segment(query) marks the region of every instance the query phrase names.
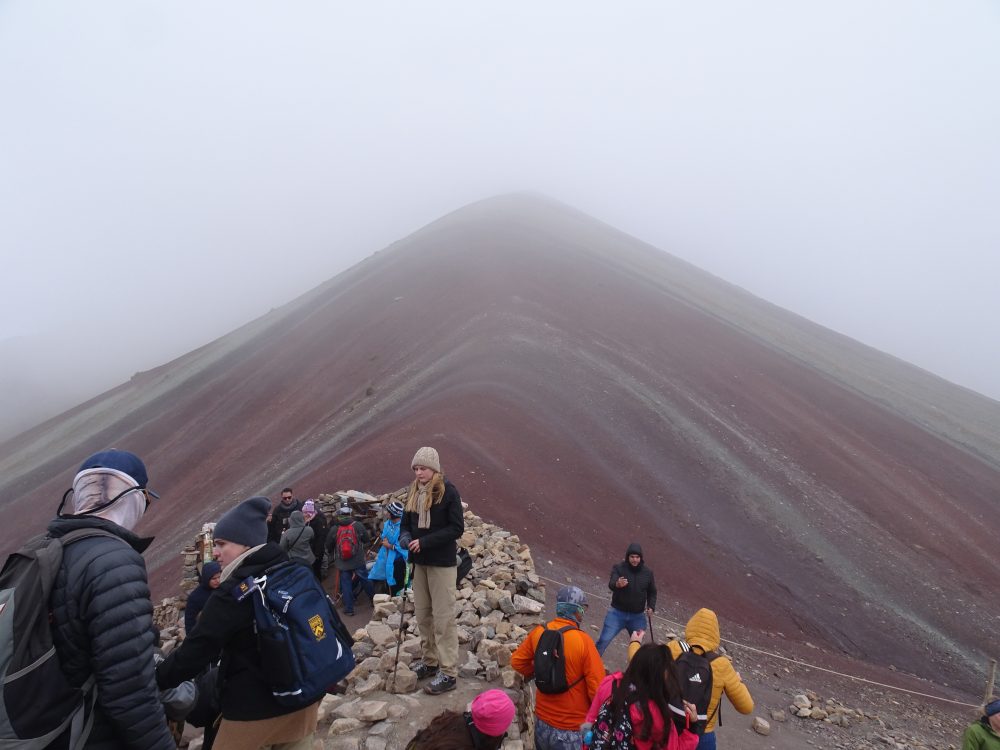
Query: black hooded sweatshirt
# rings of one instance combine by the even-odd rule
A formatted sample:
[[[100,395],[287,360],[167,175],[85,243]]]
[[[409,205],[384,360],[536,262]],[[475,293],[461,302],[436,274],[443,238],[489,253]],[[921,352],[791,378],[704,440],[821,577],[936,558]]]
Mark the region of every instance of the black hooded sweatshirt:
[[[612,592],[611,606],[621,611],[631,613],[641,613],[647,608],[655,610],[657,593],[653,573],[644,563],[641,546],[637,543],[633,543],[628,546],[624,560],[612,567],[609,583],[609,588]],[[639,554],[641,563],[635,568],[629,564],[627,557],[632,554]],[[628,586],[619,589],[616,584],[619,577],[628,578]]]

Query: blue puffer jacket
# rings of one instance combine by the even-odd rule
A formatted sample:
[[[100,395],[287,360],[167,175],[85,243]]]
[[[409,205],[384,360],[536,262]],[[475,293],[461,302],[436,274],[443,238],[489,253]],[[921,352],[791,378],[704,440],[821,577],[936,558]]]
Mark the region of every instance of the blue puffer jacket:
[[[97,699],[94,726],[85,748],[96,750],[175,750],[176,746],[168,729],[154,679],[152,609],[145,565],[141,553],[152,540],[142,539],[115,523],[96,517],[69,516],[54,520],[47,530],[55,538],[80,528],[99,528],[120,538],[114,539],[102,536],[83,539],[64,548],[63,563],[55,581],[50,600],[53,616],[53,637],[63,671],[72,684],[82,685],[92,673],[97,675]]]

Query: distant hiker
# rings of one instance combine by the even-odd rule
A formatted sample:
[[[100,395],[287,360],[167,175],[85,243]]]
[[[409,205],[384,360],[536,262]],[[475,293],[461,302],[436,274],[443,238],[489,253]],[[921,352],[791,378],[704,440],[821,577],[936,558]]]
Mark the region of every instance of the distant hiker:
[[[190,592],[187,599],[184,612],[185,634],[190,634],[194,628],[198,618],[205,604],[212,593],[220,584],[222,566],[214,560],[204,563],[199,579],[199,586]]]
[[[590,750],[611,750],[617,748],[628,748],[638,750],[695,750],[700,738],[689,728],[697,719],[695,706],[683,701],[677,672],[667,646],[660,644],[646,644],[638,648],[624,672],[604,679],[587,717],[594,713]],[[599,703],[601,707],[595,711],[594,705]]]
[[[307,525],[303,512],[296,510],[289,515],[289,528],[282,534],[279,544],[280,548],[288,553],[289,559],[299,563],[311,569],[315,560],[312,545],[314,533],[311,527]]]
[[[471,702],[464,713],[448,710],[439,714],[430,721],[427,727],[418,731],[406,746],[404,750],[499,750],[507,734],[508,729],[516,713],[514,703],[506,693],[498,689],[491,689],[478,694]]]
[[[601,633],[596,645],[598,651],[602,656],[607,647],[620,631],[625,630],[629,632],[646,629],[647,616],[652,615],[655,609],[657,593],[652,570],[645,565],[641,546],[633,541],[627,548],[625,559],[612,567],[609,583],[609,588],[612,593],[611,605],[606,615]]]
[[[279,542],[282,534],[289,526],[289,520],[291,513],[297,510],[302,510],[303,506],[302,501],[294,500],[292,488],[286,487],[281,492],[281,498],[278,504],[271,510],[268,525],[268,541]]]
[[[152,606],[142,554],[153,539],[139,537],[132,531],[157,495],[147,487],[147,467],[133,452],[107,449],[84,460],[48,529],[49,536],[63,538],[74,531],[87,530],[102,534],[64,543],[62,560],[49,600],[54,645],[62,671],[73,687],[81,687],[91,678],[96,678],[96,703],[93,726],[85,747],[95,749],[174,750],[175,744],[168,729],[154,676],[154,633],[152,627]],[[69,498],[72,514],[63,515],[62,508]]]
[[[355,578],[359,579],[361,586],[371,601],[374,598],[374,585],[369,581],[366,560],[366,546],[371,540],[369,532],[361,522],[354,520],[350,506],[343,504],[338,511],[336,519],[337,525],[332,533],[328,534],[327,545],[340,578],[340,590],[345,614],[354,615],[355,594],[354,590]]]
[[[404,507],[400,501],[392,501],[386,507],[388,517],[382,525],[380,548],[373,567],[369,574],[369,578],[376,583],[381,582],[393,597],[403,588],[405,577],[405,569],[409,552],[406,546],[400,542],[401,524]]]
[[[311,545],[315,560],[312,567],[318,580],[322,580],[325,575],[324,564],[328,527],[327,520],[324,514],[316,509],[315,500],[309,499],[304,502],[302,512],[306,522],[313,532],[313,537]]]
[[[603,663],[590,636],[580,628],[587,605],[585,593],[576,586],[563,586],[557,593],[555,619],[532,630],[512,655],[511,666],[527,679],[535,678],[537,691],[536,700],[535,747],[539,750],[579,750],[583,737],[580,727],[584,722],[590,705],[605,674]]]
[[[692,668],[698,666],[695,662],[702,656],[709,666],[701,668],[702,673],[690,672],[690,678],[685,685],[685,665],[679,664],[683,692],[686,699],[694,703],[699,703],[694,696],[707,678],[711,683],[711,692],[703,715],[699,704],[699,719],[705,722],[704,730],[697,750],[716,750],[716,740],[714,732],[721,706],[721,700],[723,692],[738,712],[748,714],[753,711],[754,703],[749,691],[733,667],[729,658],[717,653],[721,640],[719,625],[716,614],[711,609],[701,608],[693,615],[686,625],[684,641],[672,640],[667,644],[675,661],[680,660],[686,649],[690,654],[684,658]],[[703,676],[705,669],[709,674]]]
[[[409,489],[401,524],[400,543],[408,548],[413,567],[412,582],[416,617],[421,639],[422,658],[411,666],[418,678],[435,677],[424,689],[428,694],[435,695],[455,689],[458,671],[458,638],[455,606],[457,571],[457,541],[464,532],[464,518],[459,491],[443,476],[438,452],[433,447],[421,447],[415,454],[411,464],[415,477]]]
[[[967,728],[963,735],[961,750],[1000,750],[1000,698],[986,705],[983,710],[983,716]]]
[[[251,497],[225,513],[215,526],[214,555],[222,566],[221,584],[205,605],[196,628],[157,668],[157,682],[164,690],[196,676],[221,657],[219,692],[222,718],[214,744],[214,750],[256,750],[270,746],[275,750],[311,750],[313,734],[317,724],[318,702],[301,709],[290,708],[276,701],[263,663],[256,633],[253,596],[239,596],[241,583],[286,560],[288,555],[277,545],[267,541],[266,516],[271,503],[266,497]]]

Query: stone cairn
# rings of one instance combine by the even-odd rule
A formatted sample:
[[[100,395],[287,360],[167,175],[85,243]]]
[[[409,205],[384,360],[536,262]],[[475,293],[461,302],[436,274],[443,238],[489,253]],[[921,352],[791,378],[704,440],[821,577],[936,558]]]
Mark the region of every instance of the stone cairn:
[[[535,572],[529,548],[514,534],[479,518],[464,505],[465,532],[458,544],[469,551],[473,567],[456,592],[456,615],[460,648],[459,688],[467,692],[473,679],[477,684],[469,696],[495,686],[507,691],[518,709],[503,746],[507,750],[520,750],[533,747],[533,721],[530,694],[520,675],[511,668],[511,654],[533,626],[545,622],[545,585]],[[428,719],[444,708],[440,698],[425,696],[418,688],[416,675],[408,668],[420,655],[420,637],[413,609],[412,592],[405,596],[375,595],[371,622],[354,632],[356,668],[346,679],[346,693],[322,698],[316,747],[328,750],[393,750],[403,748],[415,731],[403,718],[427,714]],[[196,586],[202,561],[211,558],[211,524],[207,524],[191,546],[184,550],[184,571],[180,596],[166,599],[154,609],[154,621],[161,630],[164,651],[168,653],[183,639],[182,614],[187,593]],[[405,500],[406,488],[377,497],[380,511],[392,500]],[[335,508],[337,495],[330,495],[322,510]],[[201,745],[197,738],[188,746],[193,750]]]

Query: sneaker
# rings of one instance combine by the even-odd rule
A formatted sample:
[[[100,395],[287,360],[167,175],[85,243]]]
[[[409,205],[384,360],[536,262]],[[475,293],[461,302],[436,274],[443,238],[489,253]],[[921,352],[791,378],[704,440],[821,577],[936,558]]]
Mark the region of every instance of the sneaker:
[[[427,664],[421,660],[409,666],[416,676],[418,680],[433,676],[438,673],[438,667]]]
[[[344,613],[345,615],[350,616],[354,616],[355,614],[354,610],[345,610]]]
[[[442,693],[456,689],[456,678],[448,676],[440,672],[433,680],[424,687],[424,692],[430,695],[438,695]]]

